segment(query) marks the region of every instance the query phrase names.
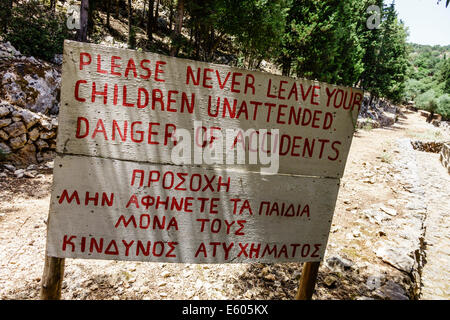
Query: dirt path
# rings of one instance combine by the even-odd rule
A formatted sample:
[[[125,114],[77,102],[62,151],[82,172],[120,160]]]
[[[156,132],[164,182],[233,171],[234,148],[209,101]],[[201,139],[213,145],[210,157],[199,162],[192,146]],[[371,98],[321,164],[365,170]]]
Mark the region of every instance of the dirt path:
[[[426,229],[425,237],[426,247],[426,258],[427,262],[424,267],[422,275],[422,299],[441,299],[448,300],[450,297],[450,176],[447,171],[439,162],[439,156],[435,154],[420,152],[418,158],[421,170],[420,175],[426,186],[425,191],[425,195],[427,202],[428,213],[425,225]]]
[[[325,260],[321,267],[315,298],[326,299],[404,299],[414,297],[414,285],[410,275],[395,263],[384,261],[375,251],[387,242],[402,236],[399,226],[408,226],[413,215],[420,216],[424,213],[420,210],[412,211],[406,207],[412,194],[396,163],[402,152],[397,145],[398,138],[428,139],[443,138],[443,133],[427,123],[417,114],[409,113],[391,128],[367,130],[359,130],[355,135],[338,199]],[[284,264],[200,265],[151,263],[67,259],[62,294],[62,299],[290,299],[294,297],[301,270],[301,264]],[[40,171],[41,175],[32,179],[8,177],[0,179],[0,299],[38,299],[40,283],[43,268],[47,218],[52,176],[50,172]],[[421,178],[426,190],[428,218],[426,222],[427,260],[423,273],[423,298],[448,297],[449,240],[448,233],[448,189],[441,182],[443,175],[436,155],[411,151],[417,155]],[[380,207],[396,214],[378,219],[374,214]],[[447,202],[441,200],[447,196]]]

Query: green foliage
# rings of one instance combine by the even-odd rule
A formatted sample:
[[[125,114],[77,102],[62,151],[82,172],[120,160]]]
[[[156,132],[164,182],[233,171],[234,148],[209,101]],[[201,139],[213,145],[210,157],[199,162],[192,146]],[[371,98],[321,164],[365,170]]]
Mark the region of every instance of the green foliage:
[[[397,103],[404,99],[405,89],[405,83],[407,79],[408,63],[408,50],[406,44],[407,34],[405,26],[398,19],[394,5],[391,5],[387,7],[383,7],[380,28],[364,32],[365,45],[366,51],[363,60],[365,68],[361,78],[361,83],[363,88],[371,92],[374,96],[387,98]],[[381,5],[383,1],[367,1],[371,4]]]
[[[359,1],[351,0],[333,0],[329,1],[313,0],[294,0],[290,9],[286,26],[286,30],[283,36],[283,43],[278,61],[282,67],[284,75],[289,75],[293,73],[300,77],[312,78],[333,83],[351,85],[356,83],[363,69],[362,61],[363,51],[358,33],[363,7]]]
[[[413,79],[408,79],[405,86],[405,93],[404,97],[406,101],[412,101],[416,99],[416,97],[427,90],[424,90],[424,83],[418,80],[411,78]]]
[[[416,104],[419,108],[432,112],[436,112],[438,107],[438,95],[432,88],[424,93],[419,95],[416,100]]]
[[[194,39],[194,50],[186,50],[195,52],[195,58],[207,61],[211,60],[214,53],[227,39],[231,39],[234,49],[239,50],[247,62],[247,66],[253,67],[264,58],[271,58],[276,54],[284,29],[287,10],[290,0],[248,0],[244,1],[232,0],[214,0],[208,1],[192,0],[186,2],[186,8],[189,18],[186,23]],[[227,47],[228,51],[233,48]]]
[[[434,111],[440,114],[445,118],[450,118],[450,104],[449,100],[450,94],[450,46],[429,46],[412,44],[410,57],[411,65],[409,72],[410,79],[406,84],[405,100],[415,100],[418,107],[428,110],[434,109]]]
[[[230,7],[236,20],[230,24],[233,20],[231,16],[222,23],[233,36],[236,47],[241,50],[244,56],[248,60],[248,64],[251,68],[257,66],[262,59],[266,59],[273,58],[278,52],[278,48],[285,28],[285,24],[288,8],[290,1],[286,0],[256,0],[252,1],[242,1],[240,5]]]
[[[450,94],[444,94],[438,98],[437,105],[437,113],[441,114],[443,118],[450,120]]]
[[[386,6],[383,0],[184,0],[183,33],[178,37],[172,39],[172,46],[178,47],[181,56],[206,61],[214,61],[218,54],[234,55],[240,67],[257,68],[263,59],[275,62],[282,68],[283,74],[314,79],[331,83],[350,86],[360,86],[377,97],[385,97],[397,103],[404,98],[415,99],[431,89],[435,90],[437,96],[450,89],[450,64],[443,64],[442,53],[433,47],[419,49],[423,50],[413,56],[412,64],[408,64],[407,32],[405,26],[399,21],[393,5]],[[55,13],[43,5],[44,1],[32,0],[15,4],[11,18],[7,22],[6,39],[23,53],[50,60],[54,54],[62,52],[63,39],[74,37],[66,28],[64,12]],[[105,1],[91,0],[89,4],[89,40],[97,43],[104,38],[100,11],[105,9]],[[136,35],[139,31],[142,7],[140,3],[134,7],[132,28],[128,38],[130,49],[141,45],[147,48],[158,48],[159,52],[168,53],[164,40],[156,40],[146,44],[137,43]],[[381,24],[378,29],[369,29],[366,23],[370,14],[366,9],[371,5],[378,5],[382,10]],[[158,2],[166,14],[160,16],[174,20],[175,1],[162,0]],[[127,6],[125,1],[116,2],[122,10],[115,19],[124,20]],[[5,18],[7,10],[0,9],[0,15]],[[160,32],[159,35],[166,36],[171,32]],[[407,75],[411,78],[408,82]]]
[[[442,65],[441,71],[439,79],[443,84],[443,91],[446,93],[450,94],[450,56],[449,58],[445,60],[445,61]]]
[[[50,61],[56,53],[62,53],[64,39],[70,38],[71,34],[67,28],[66,23],[66,16],[62,13],[55,13],[51,11],[39,1],[34,0],[22,3],[13,7],[11,16],[9,20],[6,33],[4,37],[6,41],[10,41],[13,46],[23,54],[35,56]]]

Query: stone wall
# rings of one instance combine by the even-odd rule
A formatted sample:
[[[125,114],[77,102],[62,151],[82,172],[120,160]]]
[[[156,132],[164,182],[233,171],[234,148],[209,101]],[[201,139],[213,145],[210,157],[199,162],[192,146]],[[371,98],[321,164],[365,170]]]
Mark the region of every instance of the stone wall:
[[[53,116],[48,116],[6,103],[0,103],[0,161],[7,161],[16,165],[22,165],[35,164],[52,160],[55,156],[57,128],[58,124],[57,118]]]
[[[0,43],[0,162],[7,162],[19,166],[42,163],[54,158],[56,145],[57,117],[59,110],[59,102],[61,75],[61,68],[59,64],[46,62],[35,58],[23,55],[8,42]]]
[[[416,150],[425,152],[436,153],[440,153],[444,145],[444,142],[430,141],[425,141],[413,140],[415,141],[411,141],[411,143],[415,151]]]
[[[386,100],[380,99],[379,100],[375,99],[370,106],[369,104],[370,100],[369,96],[365,95],[357,121],[356,127],[360,129],[365,128],[378,128],[393,125],[397,120],[400,114],[400,109]]]
[[[445,168],[447,168],[449,175],[450,173],[450,143],[448,143],[443,145],[440,155],[440,160],[442,164]]]

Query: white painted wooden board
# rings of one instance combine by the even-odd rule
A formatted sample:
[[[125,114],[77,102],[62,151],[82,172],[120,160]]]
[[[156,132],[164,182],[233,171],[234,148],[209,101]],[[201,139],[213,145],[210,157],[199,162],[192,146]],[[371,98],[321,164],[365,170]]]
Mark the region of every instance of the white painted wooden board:
[[[225,133],[225,129],[279,129],[284,138],[280,165],[279,173],[328,177],[342,177],[353,134],[358,112],[358,103],[349,103],[351,97],[362,97],[362,90],[301,79],[297,80],[291,78],[154,54],[76,42],[66,41],[65,43],[57,149],[59,153],[95,156],[116,159],[172,164],[171,151],[173,145],[171,141],[164,145],[166,124],[193,131],[194,121],[202,121],[204,127],[218,127]],[[236,110],[233,118],[227,110],[223,118],[223,102],[226,97],[230,101],[231,109],[236,98]],[[127,137],[122,142],[116,130],[114,142],[112,136],[113,120],[123,133],[127,122]],[[252,171],[259,171],[260,165],[221,165],[225,168],[245,168]],[[208,108],[210,95],[215,107],[219,96],[222,106],[218,117],[214,117],[216,108]],[[182,96],[184,91],[190,104],[194,100],[193,113],[189,113],[186,103],[182,112]],[[187,83],[188,66],[192,71],[195,79],[200,69],[199,85],[194,85],[192,76]],[[163,95],[164,111],[159,101],[152,110],[152,100],[158,101],[159,95]],[[149,123],[159,123],[152,125],[151,141],[159,144],[149,144]],[[145,107],[145,92],[149,93],[149,102]],[[115,85],[117,85],[117,104],[114,100]],[[142,142],[133,142],[130,135],[134,129],[133,140],[140,141],[142,132]],[[136,107],[140,92],[140,101],[142,108]],[[147,80],[148,71],[140,65],[151,70],[151,75]],[[300,124],[296,124],[293,115],[299,118]],[[309,124],[302,125],[301,121],[309,119]],[[93,91],[99,92],[92,101]],[[341,104],[345,97],[347,102],[345,107]],[[127,88],[125,101],[123,86]],[[101,95],[106,86],[106,96]],[[307,113],[298,115],[299,110]],[[81,60],[87,64],[81,67]],[[77,126],[79,122],[79,130],[77,139]],[[136,76],[132,66],[136,66]],[[153,91],[156,99],[151,99]],[[85,129],[89,122],[89,130]],[[173,129],[169,125],[168,132]]]
[[[47,239],[47,254],[54,257],[130,260],[161,262],[210,263],[320,261],[324,255],[339,185],[339,179],[306,177],[283,175],[266,175],[245,171],[166,165],[158,165],[93,157],[64,155],[56,157]],[[192,197],[191,204],[178,211],[169,207],[151,205],[151,198],[167,200]],[[148,218],[152,224],[155,216],[166,219],[165,227],[161,230],[158,226],[148,228]],[[268,216],[264,204],[261,216],[258,207],[265,202],[271,202]],[[204,232],[200,232],[202,222],[196,219],[209,219],[209,223],[205,221]],[[198,200],[216,198],[211,209],[211,200]],[[127,219],[117,224],[122,215]],[[230,250],[226,258],[224,246]],[[230,226],[228,235],[225,220]],[[280,216],[284,202],[284,216]],[[130,219],[135,216],[136,226]],[[156,171],[164,178],[159,180]],[[206,204],[202,213],[202,201]],[[233,203],[237,203],[235,215]],[[123,222],[130,220],[126,228]],[[250,249],[253,245],[253,253],[250,257]],[[274,203],[278,204],[278,215]],[[141,247],[137,253],[138,241]],[[133,195],[137,198],[138,209]],[[151,186],[147,185],[151,176]],[[219,178],[222,183],[219,191]],[[213,257],[214,246],[217,252]],[[188,182],[182,184],[182,178]],[[242,205],[248,199],[248,205]],[[288,209],[291,204],[294,211]],[[200,248],[203,242],[206,248]],[[251,215],[248,206],[253,210]]]

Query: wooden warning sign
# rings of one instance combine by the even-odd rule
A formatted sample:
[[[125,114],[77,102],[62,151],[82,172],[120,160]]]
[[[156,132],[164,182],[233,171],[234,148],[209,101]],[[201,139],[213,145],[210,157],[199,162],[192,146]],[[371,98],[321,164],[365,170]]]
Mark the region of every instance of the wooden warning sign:
[[[214,263],[320,261],[324,254],[339,186],[339,179],[343,173],[354,129],[354,125],[363,97],[361,90],[302,80],[148,53],[66,41],[64,51],[61,103],[53,186],[48,228],[47,255],[51,257],[134,260],[161,262]],[[247,157],[238,162],[239,149],[250,152],[252,137],[267,148],[268,161],[259,153],[253,162]],[[260,169],[270,167],[277,171],[262,175]]]
[[[338,189],[338,180],[276,175],[264,176],[255,172],[210,169],[165,165],[154,165],[92,157],[66,156],[57,159],[54,166],[60,169],[55,172],[51,216],[51,231],[48,236],[49,245],[48,250],[49,255],[61,257],[197,263],[273,261],[312,261],[320,259],[324,253]]]

